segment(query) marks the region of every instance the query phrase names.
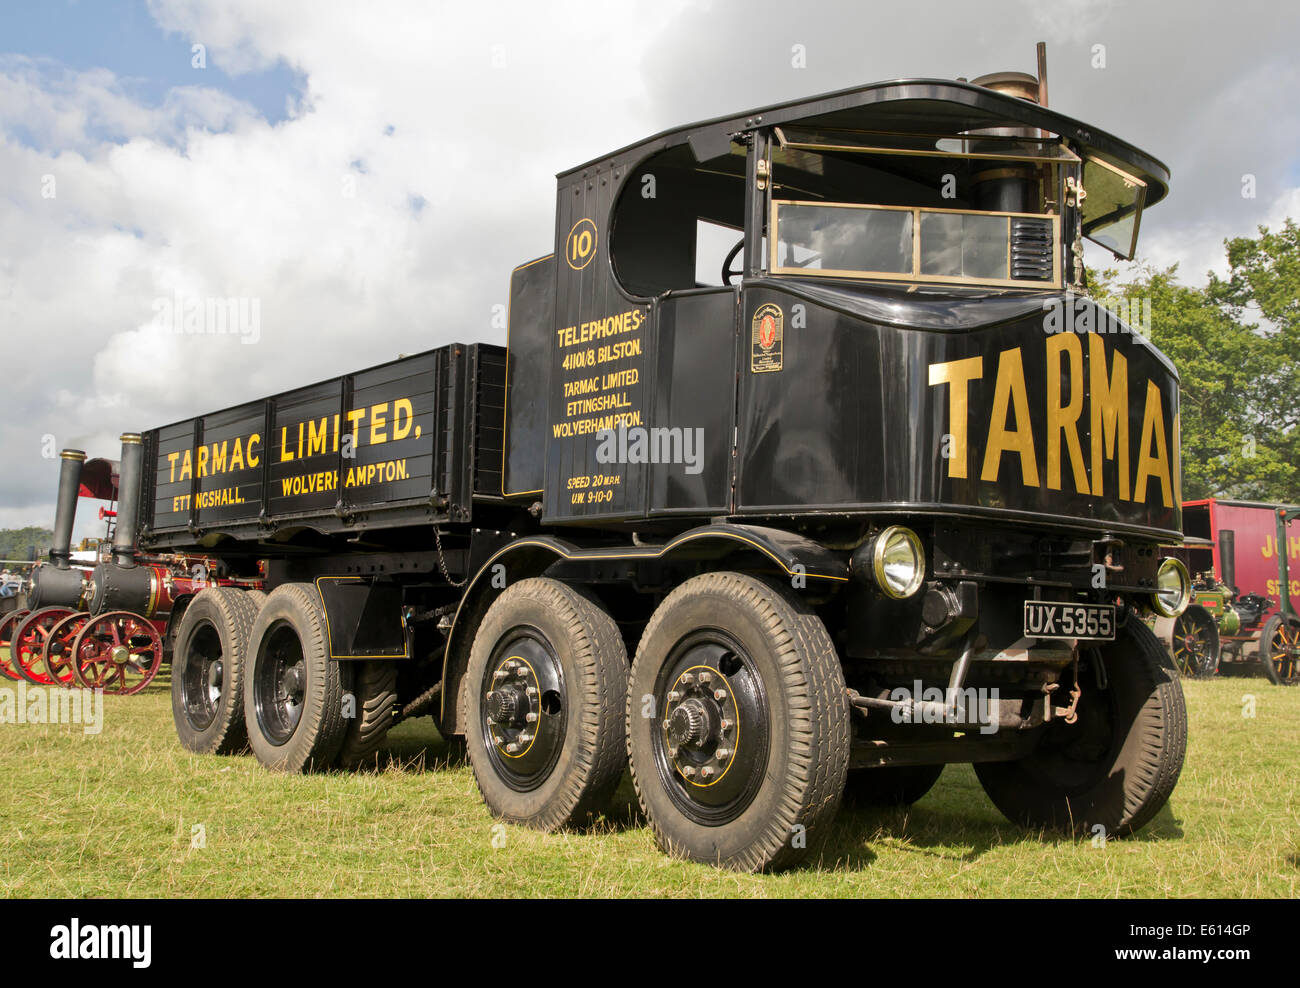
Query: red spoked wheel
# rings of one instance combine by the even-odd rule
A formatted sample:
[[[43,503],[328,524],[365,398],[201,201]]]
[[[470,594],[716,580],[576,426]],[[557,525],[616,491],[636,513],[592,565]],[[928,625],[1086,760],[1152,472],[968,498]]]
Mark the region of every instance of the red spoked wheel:
[[[48,672],[45,666],[44,655],[45,645],[53,628],[62,620],[76,612],[69,607],[53,606],[30,612],[17,626],[11,641],[11,652],[15,669],[22,678],[35,685],[57,685],[56,681]]]
[[[90,615],[84,612],[76,612],[62,619],[51,630],[46,642],[43,656],[46,673],[61,685],[71,689],[79,686],[74,673],[73,650],[76,637],[90,619]]]
[[[0,674],[7,679],[16,681],[22,678],[15,668],[12,658],[11,642],[16,626],[31,612],[26,609],[19,609],[10,612],[0,620]]]
[[[153,680],[161,667],[163,652],[161,636],[155,626],[143,617],[126,611],[114,611],[92,617],[76,636],[73,646],[73,671],[78,683],[86,689],[100,689],[112,695],[132,695],[141,691]]]

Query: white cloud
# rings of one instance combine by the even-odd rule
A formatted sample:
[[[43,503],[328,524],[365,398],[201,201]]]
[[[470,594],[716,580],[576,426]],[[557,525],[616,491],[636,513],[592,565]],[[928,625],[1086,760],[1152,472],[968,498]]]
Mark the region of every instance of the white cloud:
[[[0,418],[0,523],[49,522],[56,467],[41,456],[41,436],[115,456],[116,436],[454,340],[501,340],[489,322],[514,265],[552,248],[555,173],[672,124],[896,75],[970,76],[1003,68],[1033,69],[1033,40],[1048,37],[1054,104],[1144,146],[1174,166],[1174,195],[1143,221],[1149,256],[1181,260],[1188,277],[1214,262],[1222,240],[1297,204],[1286,181],[1296,160],[1297,117],[1274,79],[1294,88],[1288,11],[1269,12],[1275,30],[1252,26],[1244,3],[1220,19],[1205,2],[1188,3],[1176,19],[1158,11],[1079,1],[1050,9],[1024,0],[958,6],[922,0],[904,11],[830,2],[793,11],[787,3],[658,1],[641,5],[371,3],[151,0],[150,11],[179,41],[206,45],[208,63],[234,73],[288,63],[306,82],[287,119],[272,126],[251,107],[205,85],[202,71],[156,106],[144,105],[114,76],[17,56],[0,56],[0,328],[8,348],[5,415]],[[258,298],[262,341],[247,347],[230,336],[166,335],[151,325],[155,300],[177,295]],[[1261,175],[1259,202],[1232,201],[1237,176],[1252,169]],[[1087,65],[1094,37],[1109,43],[1109,68],[1100,74]],[[796,42],[807,47],[807,70],[790,65]],[[41,196],[50,175],[58,194]]]
[[[207,47],[208,63],[234,73],[286,61],[305,76],[307,91],[286,120],[273,126],[223,93],[198,85],[173,90],[160,108],[142,105],[108,71],[72,72],[50,62],[8,56],[0,64],[0,171],[12,180],[0,203],[0,324],[21,349],[23,370],[11,377],[0,440],[9,469],[0,482],[0,502],[32,522],[48,521],[56,473],[41,457],[40,436],[114,456],[117,432],[151,426],[454,340],[497,339],[489,323],[493,304],[503,301],[511,267],[551,248],[555,172],[638,135],[637,108],[647,100],[637,63],[655,27],[632,11],[591,17],[589,6],[435,10],[424,4],[323,5],[309,2],[210,4],[161,0],[150,5],[162,26]],[[245,346],[232,336],[170,335],[154,326],[155,301],[179,295],[257,298],[261,316],[260,343]]]

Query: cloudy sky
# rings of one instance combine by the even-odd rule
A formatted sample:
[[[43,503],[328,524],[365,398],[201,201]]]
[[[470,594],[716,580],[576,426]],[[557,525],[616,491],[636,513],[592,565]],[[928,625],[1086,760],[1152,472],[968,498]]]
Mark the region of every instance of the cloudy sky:
[[[116,457],[117,436],[455,340],[505,342],[492,320],[516,264],[551,250],[555,173],[665,127],[866,82],[905,76],[966,77],[1003,69],[1034,70],[1034,42],[1047,41],[1052,106],[1125,138],[1165,161],[1174,173],[1170,198],[1143,218],[1142,255],[1195,281],[1222,264],[1222,240],[1300,213],[1300,69],[1294,56],[1300,7],[1272,2],[1051,0],[787,2],[520,3],[330,2],[323,0],[48,0],[0,6],[0,324],[5,370],[0,420],[0,526],[50,523],[59,447]],[[259,341],[164,332],[157,321],[176,300],[208,297],[257,300]],[[1254,198],[1242,197],[1246,175],[1253,176]],[[78,535],[95,532],[84,511]]]

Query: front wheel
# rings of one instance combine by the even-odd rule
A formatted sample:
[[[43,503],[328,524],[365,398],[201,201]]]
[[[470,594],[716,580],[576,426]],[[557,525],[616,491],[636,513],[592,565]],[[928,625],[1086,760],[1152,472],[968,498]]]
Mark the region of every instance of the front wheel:
[[[615,622],[604,607],[575,588],[552,579],[537,578],[520,581],[503,591],[487,612],[475,636],[460,699],[469,760],[485,803],[496,817],[547,831],[578,825],[607,806],[625,767],[625,748],[622,714],[627,674],[626,648]]]
[[[1290,686],[1300,684],[1300,622],[1284,620],[1281,614],[1276,614],[1266,623],[1260,638],[1259,657],[1267,676],[1275,685]]]
[[[1074,725],[1058,719],[1039,729],[1043,733],[1032,755],[1012,762],[977,763],[974,770],[990,799],[1008,818],[1027,827],[1093,835],[1099,825],[1107,836],[1124,836],[1143,827],[1167,801],[1179,777],[1186,750],[1187,717],[1181,685],[1171,658],[1153,632],[1140,621],[1129,619],[1116,642],[1102,649],[1086,649],[1080,660],[1081,696]]]
[[[1173,655],[1179,671],[1184,678],[1206,679],[1214,677],[1218,670],[1220,651],[1220,637],[1217,626],[1210,614],[1203,608],[1195,605],[1187,608],[1174,622],[1171,634],[1171,640]]]
[[[842,799],[849,756],[850,713],[842,670],[825,626],[805,602],[784,588],[742,573],[718,572],[693,577],[674,590],[656,610],[644,631],[630,677],[626,717],[631,770],[639,799],[660,847],[671,854],[742,871],[775,870],[793,865],[816,846]]]

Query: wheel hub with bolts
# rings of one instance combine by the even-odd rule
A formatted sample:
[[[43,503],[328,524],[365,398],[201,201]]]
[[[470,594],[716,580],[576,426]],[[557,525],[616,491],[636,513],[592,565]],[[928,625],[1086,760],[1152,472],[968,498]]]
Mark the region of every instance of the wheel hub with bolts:
[[[542,784],[554,766],[564,745],[566,726],[564,683],[559,661],[549,643],[531,628],[520,628],[503,643],[485,669],[480,696],[481,718],[486,746],[501,780],[517,791],[528,791]]]
[[[721,780],[733,763],[739,739],[739,712],[731,684],[719,670],[705,666],[696,666],[682,672],[668,691],[662,729],[669,760],[676,772],[692,786],[710,786]]]
[[[493,672],[484,701],[491,741],[501,754],[509,758],[519,758],[527,754],[536,739],[537,733],[535,725],[539,722],[541,711],[541,688],[535,672],[521,657],[512,655],[504,660]]]

